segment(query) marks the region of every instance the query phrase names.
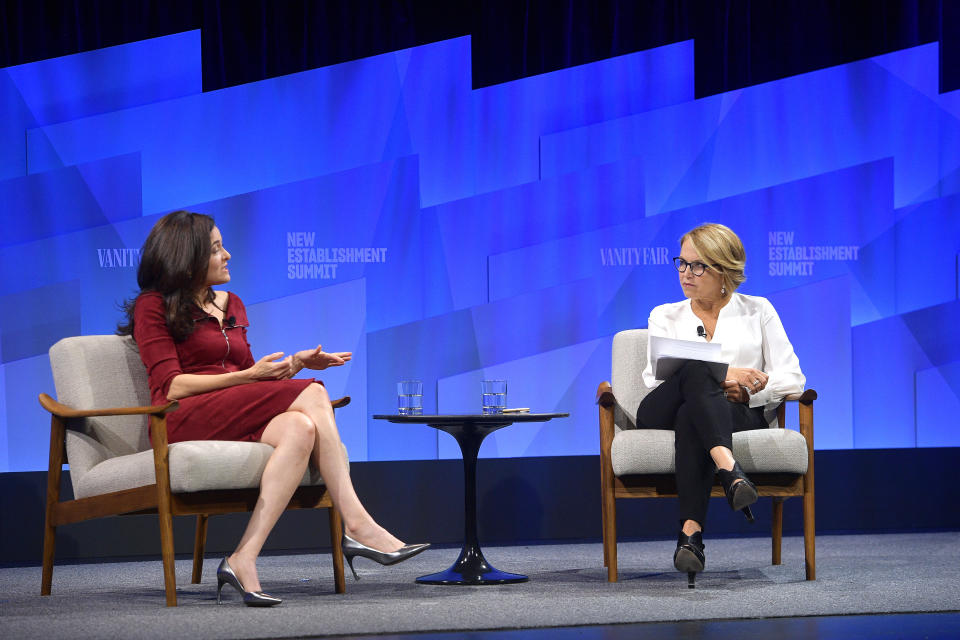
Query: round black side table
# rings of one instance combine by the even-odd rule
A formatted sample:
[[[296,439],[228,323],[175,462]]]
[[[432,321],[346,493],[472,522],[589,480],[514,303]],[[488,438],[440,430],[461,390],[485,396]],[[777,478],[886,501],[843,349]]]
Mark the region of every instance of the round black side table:
[[[374,419],[388,420],[393,423],[425,424],[448,433],[456,439],[461,449],[464,469],[465,513],[464,542],[462,550],[456,562],[447,570],[417,578],[416,582],[423,584],[454,585],[475,585],[516,583],[528,581],[528,576],[498,570],[489,564],[484,557],[478,540],[477,529],[477,498],[476,469],[478,452],[484,438],[490,433],[514,423],[527,422],[544,422],[555,418],[568,417],[569,413],[510,413],[485,415],[373,415]]]

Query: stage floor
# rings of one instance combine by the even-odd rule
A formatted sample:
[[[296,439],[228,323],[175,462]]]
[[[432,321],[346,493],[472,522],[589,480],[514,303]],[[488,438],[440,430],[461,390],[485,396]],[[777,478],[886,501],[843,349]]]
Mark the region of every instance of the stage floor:
[[[659,637],[688,637],[679,632],[686,628],[697,636],[708,625],[722,635],[725,622],[744,621],[738,634],[762,624],[759,635],[793,636],[792,629],[814,638],[845,623],[838,617],[806,622],[791,620],[799,617],[960,611],[960,532],[943,533],[819,536],[817,543],[817,581],[804,581],[802,538],[784,538],[783,565],[770,566],[768,538],[707,539],[707,571],[698,577],[696,590],[687,590],[685,576],[672,570],[672,541],[630,542],[619,545],[621,581],[607,584],[600,543],[489,547],[485,556],[498,569],[529,574],[530,582],[516,585],[469,587],[422,586],[412,582],[417,576],[446,568],[456,557],[458,549],[432,549],[404,564],[387,569],[361,559],[356,562],[363,580],[356,582],[348,575],[347,594],[334,595],[330,554],[278,555],[261,558],[260,573],[264,589],[285,599],[283,605],[266,611],[242,607],[236,594],[224,591],[228,601],[218,608],[215,599],[217,557],[206,560],[202,584],[189,584],[190,560],[177,561],[179,608],[165,608],[160,560],[66,565],[55,568],[52,597],[39,597],[40,567],[0,568],[0,635],[6,638],[167,638],[172,637],[239,638],[305,637],[561,627],[579,637],[601,637],[570,626],[693,621],[694,626],[649,624],[642,627]],[[905,632],[908,622],[925,635],[942,623],[954,629],[958,616],[881,616],[855,622],[861,626]]]

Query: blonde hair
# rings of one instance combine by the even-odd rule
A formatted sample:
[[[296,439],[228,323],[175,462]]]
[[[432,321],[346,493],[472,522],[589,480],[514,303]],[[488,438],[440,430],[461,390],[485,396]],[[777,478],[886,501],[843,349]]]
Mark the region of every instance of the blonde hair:
[[[725,289],[730,293],[736,290],[746,279],[744,272],[746,258],[744,246],[736,233],[724,225],[715,223],[705,223],[685,233],[680,239],[681,246],[687,239],[700,256],[701,260],[713,268],[719,267],[719,274]]]

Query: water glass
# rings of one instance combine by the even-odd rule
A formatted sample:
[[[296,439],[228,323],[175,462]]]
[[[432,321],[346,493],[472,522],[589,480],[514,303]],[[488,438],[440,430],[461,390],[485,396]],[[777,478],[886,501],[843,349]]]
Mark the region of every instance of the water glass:
[[[404,380],[397,383],[398,403],[398,415],[423,415],[423,410],[422,400],[423,394],[423,383],[419,380]]]
[[[482,413],[485,415],[502,413],[506,406],[507,380],[483,380],[481,384],[482,404]]]

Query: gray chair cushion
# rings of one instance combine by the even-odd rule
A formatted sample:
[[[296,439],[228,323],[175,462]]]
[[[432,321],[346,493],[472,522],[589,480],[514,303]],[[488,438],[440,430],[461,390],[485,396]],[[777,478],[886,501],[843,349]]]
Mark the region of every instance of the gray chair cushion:
[[[186,441],[169,445],[169,462],[171,489],[172,493],[185,493],[208,490],[257,488],[268,459],[273,451],[273,446],[261,443],[224,441]],[[76,498],[89,497],[115,491],[149,485],[155,482],[153,451],[149,450],[135,454],[110,458],[95,466],[80,480]],[[323,485],[323,479],[309,467],[299,486]]]
[[[111,335],[67,337],[53,345],[49,352],[58,401],[77,409],[109,408],[151,405],[146,373],[133,338]],[[75,497],[79,498],[155,484],[153,453],[148,434],[148,418],[144,416],[120,416],[70,420],[66,437],[67,458]],[[273,448],[263,443],[216,441],[189,441],[169,445],[170,488],[175,493],[222,489],[257,488],[264,468]],[[307,470],[300,486],[324,484],[318,473]]]
[[[612,363],[611,386],[616,402],[614,409],[614,421],[616,430],[637,428],[635,421],[637,410],[642,400],[650,391],[643,382],[642,374],[647,364],[648,329],[633,329],[619,332],[614,336],[612,350]],[[765,409],[764,416],[770,427],[776,427],[776,405],[769,405]]]
[[[733,433],[733,455],[746,473],[806,473],[808,464],[806,440],[800,433],[789,429],[771,428]],[[639,474],[655,474],[674,473],[674,432],[669,430],[632,429],[621,431],[615,435],[611,450],[612,466],[616,476]]]
[[[647,349],[648,333],[646,329],[620,331],[614,336],[612,348],[612,362],[611,385],[616,402],[614,409],[614,421],[617,429],[636,429],[635,418],[641,401],[651,391],[643,384],[642,373],[647,363]]]
[[[648,333],[645,328],[618,332],[613,338],[611,385],[616,402],[614,409],[615,434],[611,450],[612,464],[615,476],[638,474],[674,473],[674,433],[670,430],[638,429],[635,422],[636,412],[642,400],[650,391],[643,382],[642,373],[646,366]],[[806,441],[801,434],[792,430],[773,427],[733,433],[733,454],[746,473],[761,472],[806,473],[808,463]]]
[[[58,400],[64,404],[79,409],[143,406],[151,404],[146,373],[133,338],[111,335],[66,337],[50,347],[49,356]],[[114,416],[68,421],[67,454],[74,491],[78,490],[79,480],[94,466],[109,457],[136,453],[150,448],[147,427],[147,418],[143,416]]]

